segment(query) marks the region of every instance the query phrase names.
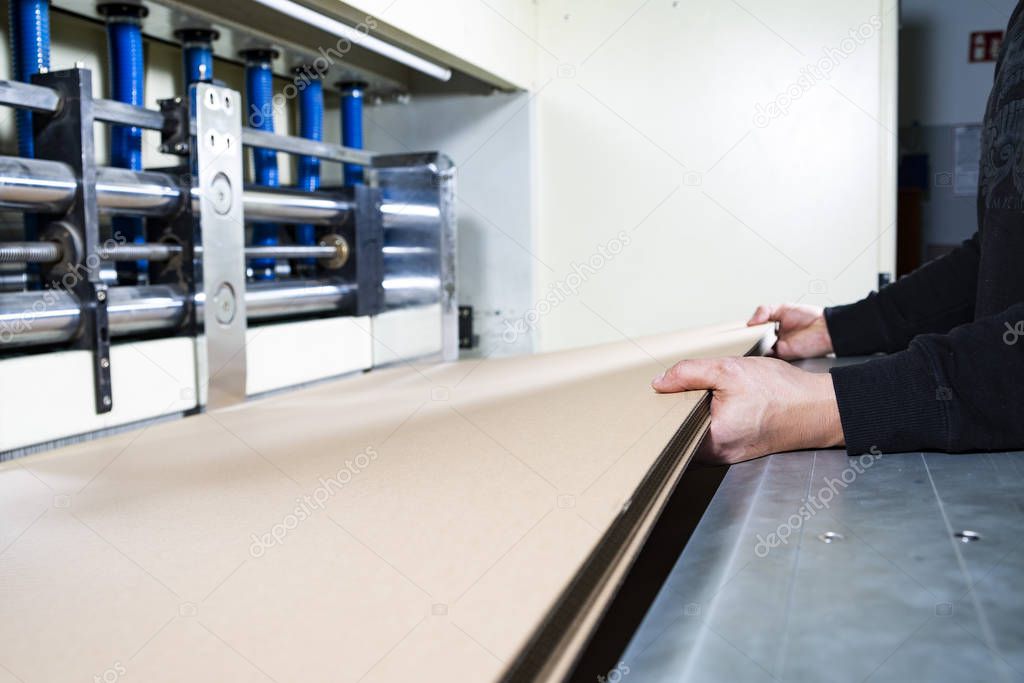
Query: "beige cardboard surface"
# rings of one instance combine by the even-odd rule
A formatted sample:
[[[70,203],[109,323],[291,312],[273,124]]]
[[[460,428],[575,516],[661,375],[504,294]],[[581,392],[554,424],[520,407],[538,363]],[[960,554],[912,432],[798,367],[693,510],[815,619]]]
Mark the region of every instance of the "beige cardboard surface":
[[[0,681],[53,681],[100,678],[153,681],[302,681],[496,680],[515,658],[703,394],[655,395],[649,379],[679,358],[744,354],[766,331],[727,326],[539,356],[389,368],[0,465]]]

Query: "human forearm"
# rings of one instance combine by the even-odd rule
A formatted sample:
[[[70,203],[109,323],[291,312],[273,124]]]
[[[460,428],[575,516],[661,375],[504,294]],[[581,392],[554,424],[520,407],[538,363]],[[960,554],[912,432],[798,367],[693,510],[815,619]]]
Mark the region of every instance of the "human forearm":
[[[825,316],[834,351],[838,356],[864,355],[879,352],[891,353],[905,349],[912,339],[919,334],[943,333],[972,319],[977,286],[979,255],[978,235],[976,235],[950,254],[929,263],[889,286],[853,304],[825,309]]]
[[[858,365],[833,368],[832,374],[849,453],[863,453],[873,446],[888,452],[921,450],[964,451],[1024,448],[1024,336],[1024,302],[1000,314],[960,326],[945,335],[921,335],[905,351]]]

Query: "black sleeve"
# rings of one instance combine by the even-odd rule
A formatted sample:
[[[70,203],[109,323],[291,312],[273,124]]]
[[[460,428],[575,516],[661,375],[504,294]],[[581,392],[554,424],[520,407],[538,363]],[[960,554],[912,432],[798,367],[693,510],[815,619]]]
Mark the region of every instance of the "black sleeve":
[[[945,335],[927,334],[913,339],[907,350],[856,365],[835,368],[831,370],[848,452],[853,455],[868,452],[874,447],[888,453],[921,450],[963,451],[1024,449],[1024,303],[1017,303],[1002,313],[962,325]]]
[[[893,353],[904,349],[917,334],[947,332],[954,327],[973,319],[980,257],[979,238],[976,233],[954,251],[927,264],[857,303],[825,309],[825,317],[835,352],[837,356],[864,355],[879,352]]]

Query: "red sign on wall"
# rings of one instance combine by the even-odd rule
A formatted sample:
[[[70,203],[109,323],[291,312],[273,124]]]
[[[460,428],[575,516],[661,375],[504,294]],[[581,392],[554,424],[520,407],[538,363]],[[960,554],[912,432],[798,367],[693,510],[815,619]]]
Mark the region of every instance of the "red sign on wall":
[[[982,31],[970,33],[969,63],[996,62],[1004,35],[1004,31]]]

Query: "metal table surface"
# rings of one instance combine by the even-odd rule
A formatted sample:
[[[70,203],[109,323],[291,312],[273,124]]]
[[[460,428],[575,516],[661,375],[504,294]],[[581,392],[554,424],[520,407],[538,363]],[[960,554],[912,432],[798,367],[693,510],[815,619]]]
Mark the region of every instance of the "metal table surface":
[[[839,450],[779,454],[732,466],[611,677],[647,683],[671,681],[1024,681],[1024,543],[1024,452],[959,455],[932,453],[881,454],[851,459]],[[967,543],[956,535],[965,529],[981,537]],[[809,369],[824,370],[828,362],[808,363]]]

